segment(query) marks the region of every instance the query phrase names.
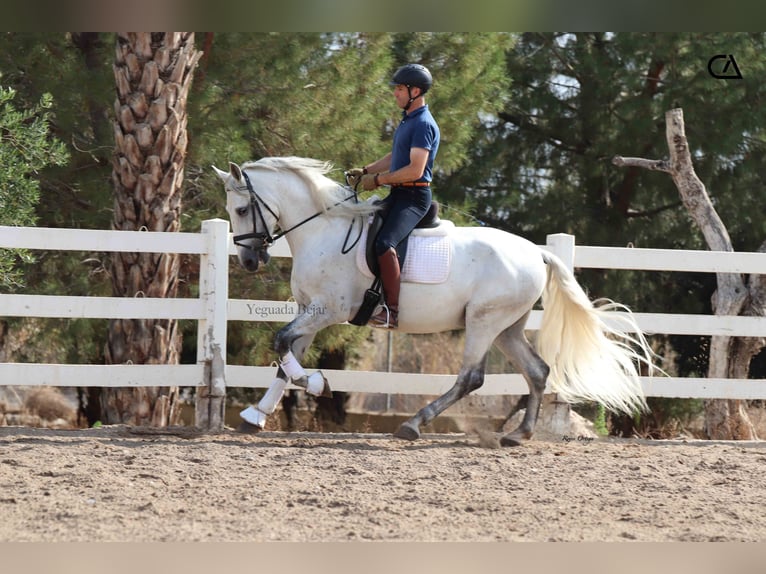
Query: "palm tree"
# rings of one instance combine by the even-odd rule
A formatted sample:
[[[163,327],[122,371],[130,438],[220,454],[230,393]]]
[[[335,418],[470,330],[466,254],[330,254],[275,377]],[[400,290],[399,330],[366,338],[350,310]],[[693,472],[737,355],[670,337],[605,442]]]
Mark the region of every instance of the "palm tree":
[[[194,33],[164,32],[160,33],[124,33],[117,36],[114,69],[117,96],[114,123],[115,145],[112,176],[114,191],[113,228],[119,230],[180,231],[182,185],[187,144],[187,116],[186,105],[194,70],[202,53],[194,48]],[[178,364],[181,346],[180,335],[176,320],[130,319],[110,320],[106,353],[107,364]],[[114,253],[112,257],[112,283],[114,296],[175,297],[178,285],[179,258],[177,254]],[[180,416],[178,388],[158,387],[154,388],[104,389],[102,399],[103,422],[158,426],[177,424]]]

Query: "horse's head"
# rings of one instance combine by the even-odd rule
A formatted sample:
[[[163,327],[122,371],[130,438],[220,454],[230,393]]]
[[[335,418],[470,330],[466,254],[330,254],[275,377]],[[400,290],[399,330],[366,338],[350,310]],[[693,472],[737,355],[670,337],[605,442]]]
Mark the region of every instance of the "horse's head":
[[[278,215],[257,193],[250,182],[248,177],[237,164],[231,163],[229,173],[212,166],[218,176],[223,180],[227,196],[226,207],[230,220],[240,263],[247,271],[257,271],[261,261],[268,263],[270,257],[267,251],[273,241],[273,232],[278,222]]]

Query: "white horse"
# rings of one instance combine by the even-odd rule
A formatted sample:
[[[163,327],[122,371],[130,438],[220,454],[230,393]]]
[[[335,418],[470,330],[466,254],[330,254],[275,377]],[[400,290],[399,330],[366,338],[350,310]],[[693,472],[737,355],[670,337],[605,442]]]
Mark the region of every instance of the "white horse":
[[[652,368],[653,352],[627,309],[610,301],[594,305],[559,258],[521,237],[489,227],[453,227],[450,232],[452,263],[447,280],[437,284],[401,283],[398,330],[407,333],[431,333],[461,329],[466,331],[462,366],[453,387],[407,420],[394,435],[412,441],[420,436],[420,429],[451,405],[483,384],[488,351],[494,343],[528,382],[529,392],[526,411],[520,426],[500,439],[504,446],[516,445],[532,437],[547,380],[560,398],[568,402],[595,401],[613,411],[631,414],[647,409],[637,371],[641,362]],[[261,428],[280,400],[289,380],[314,395],[329,394],[329,386],[320,371],[308,375],[299,363],[318,330],[353,319],[371,282],[358,268],[355,250],[366,248],[360,242],[347,254],[350,225],[375,209],[370,202],[347,201],[354,193],[327,177],[331,165],[309,159],[286,157],[262,159],[239,166],[231,162],[228,173],[213,167],[225,185],[229,215],[242,267],[256,272],[261,261],[268,262],[267,250],[276,237],[285,236],[293,256],[291,287],[301,313],[277,333],[274,344],[281,364],[275,379],[257,406],[250,406],[240,414],[246,422]],[[533,306],[542,297],[544,312],[535,350],[525,337],[524,326]]]

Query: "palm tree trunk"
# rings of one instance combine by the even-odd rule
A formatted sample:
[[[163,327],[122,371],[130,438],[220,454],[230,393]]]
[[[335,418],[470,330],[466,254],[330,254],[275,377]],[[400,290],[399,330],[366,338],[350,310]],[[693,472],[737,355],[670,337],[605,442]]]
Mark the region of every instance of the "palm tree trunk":
[[[114,192],[113,229],[176,232],[180,230],[182,186],[187,142],[187,119],[186,104],[194,70],[201,55],[194,47],[194,33],[127,33],[118,35],[114,68],[117,95],[114,122],[115,148],[112,177]],[[118,319],[110,321],[106,353],[107,364],[178,364],[181,343],[176,320]],[[176,297],[179,260],[178,254],[116,253],[111,257],[113,296],[136,297]],[[105,389],[102,396],[103,422],[158,426],[176,425],[181,414],[177,387],[157,387],[155,388]]]

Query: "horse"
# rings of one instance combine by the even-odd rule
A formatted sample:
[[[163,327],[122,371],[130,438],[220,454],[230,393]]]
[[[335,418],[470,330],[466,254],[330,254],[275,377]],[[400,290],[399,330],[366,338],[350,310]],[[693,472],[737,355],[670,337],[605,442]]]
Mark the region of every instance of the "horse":
[[[529,389],[526,411],[518,427],[500,438],[501,446],[518,446],[532,438],[547,383],[565,403],[596,402],[613,412],[632,414],[648,410],[639,377],[641,365],[653,369],[655,356],[628,308],[608,299],[591,301],[568,268],[556,255],[517,235],[490,227],[452,227],[448,232],[452,263],[445,280],[438,283],[401,282],[398,331],[405,333],[432,333],[465,329],[462,364],[453,387],[421,409],[395,431],[394,437],[411,441],[420,438],[421,427],[483,384],[489,350],[494,343],[526,381]],[[320,370],[309,375],[299,363],[318,331],[332,325],[350,322],[361,306],[370,281],[357,264],[355,251],[366,248],[360,240],[354,244],[357,229],[369,225],[369,214],[376,210],[374,198],[362,202],[351,189],[328,177],[334,166],[315,159],[292,157],[268,157],[238,165],[230,162],[228,172],[212,166],[225,185],[226,203],[240,265],[253,272],[269,261],[268,249],[277,238],[284,236],[293,255],[291,290],[300,312],[275,335],[274,348],[280,360],[276,376],[259,403],[243,410],[239,415],[247,423],[261,430],[283,396],[288,381],[315,396],[331,394],[329,384]],[[542,300],[543,316],[534,347],[525,335],[525,323],[538,300]]]

